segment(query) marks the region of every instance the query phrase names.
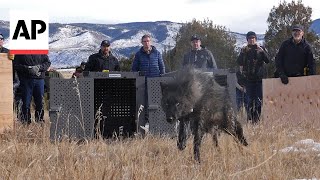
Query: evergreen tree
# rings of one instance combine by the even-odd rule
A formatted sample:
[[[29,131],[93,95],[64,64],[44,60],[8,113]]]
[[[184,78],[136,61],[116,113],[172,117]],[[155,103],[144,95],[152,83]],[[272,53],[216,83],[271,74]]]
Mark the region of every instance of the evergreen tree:
[[[123,72],[130,72],[131,70],[132,65],[134,58],[134,54],[131,54],[129,58],[121,58],[119,62],[120,64],[120,70]]]
[[[202,44],[204,46],[212,52],[217,64],[219,69],[230,68],[234,68],[236,64],[235,59],[236,61],[237,56],[236,47],[235,48],[236,41],[235,37],[231,33],[227,31],[225,27],[217,25],[213,25],[211,20],[198,21],[194,19],[192,22],[186,23],[181,27],[176,37],[176,46],[172,50],[164,52],[163,55],[167,69],[172,71],[180,68],[182,63],[184,54],[191,50],[190,38],[194,34],[200,35]]]
[[[299,0],[296,2],[293,0],[290,4],[285,1],[281,2],[277,7],[274,6],[271,11],[267,20],[268,28],[265,34],[265,43],[271,59],[273,62],[282,42],[291,36],[292,31],[291,30],[291,26],[298,24],[302,25],[305,29],[304,32],[304,36],[311,46],[313,50],[317,64],[319,64],[320,56],[319,58],[320,52],[320,41],[318,36],[314,32],[310,32],[309,29],[312,22],[311,18],[312,12],[312,8],[307,6],[307,7],[303,5],[301,0]],[[271,63],[268,69],[270,75],[272,75],[275,69],[275,64]],[[319,70],[319,68],[316,69]]]

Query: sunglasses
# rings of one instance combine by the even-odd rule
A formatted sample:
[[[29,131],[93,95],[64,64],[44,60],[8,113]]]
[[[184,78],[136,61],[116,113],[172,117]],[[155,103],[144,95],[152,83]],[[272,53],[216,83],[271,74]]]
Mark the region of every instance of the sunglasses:
[[[4,38],[0,38],[0,40],[4,40]]]

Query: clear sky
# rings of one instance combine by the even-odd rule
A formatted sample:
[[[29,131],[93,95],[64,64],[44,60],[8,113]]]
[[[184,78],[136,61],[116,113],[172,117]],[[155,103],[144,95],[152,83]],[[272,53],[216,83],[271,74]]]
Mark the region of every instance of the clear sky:
[[[265,33],[267,26],[266,20],[273,6],[278,6],[281,0],[156,0],[67,0],[8,0],[0,3],[0,19],[5,20],[9,20],[9,10],[14,9],[35,10],[40,9],[48,11],[50,22],[68,23],[75,22],[98,23],[120,23],[133,22],[156,21],[169,21],[185,23],[193,19],[202,20],[207,19],[212,20],[214,24],[226,26],[226,28],[236,32],[245,33],[250,30],[260,33]],[[303,5],[313,8],[312,20],[320,18],[320,0],[302,0]],[[291,0],[286,1],[291,3]]]

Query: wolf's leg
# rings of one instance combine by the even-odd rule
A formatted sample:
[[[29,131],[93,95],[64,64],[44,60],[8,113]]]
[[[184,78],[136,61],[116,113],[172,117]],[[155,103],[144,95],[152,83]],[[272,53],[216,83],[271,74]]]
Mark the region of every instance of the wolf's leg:
[[[235,128],[234,126],[235,130],[234,128],[235,136],[237,137],[241,144],[242,144],[246,146],[249,144],[247,143],[246,139],[243,134],[243,130],[241,124],[237,121],[235,119]]]
[[[186,148],[187,134],[187,129],[186,122],[184,120],[180,120],[179,123],[179,131],[177,145],[179,150],[184,150]]]
[[[200,149],[202,138],[204,134],[200,127],[200,126],[199,122],[195,120],[194,123],[194,156],[195,160],[199,162],[200,164]]]
[[[211,130],[211,133],[214,145],[217,147],[218,147],[218,128],[214,126]]]

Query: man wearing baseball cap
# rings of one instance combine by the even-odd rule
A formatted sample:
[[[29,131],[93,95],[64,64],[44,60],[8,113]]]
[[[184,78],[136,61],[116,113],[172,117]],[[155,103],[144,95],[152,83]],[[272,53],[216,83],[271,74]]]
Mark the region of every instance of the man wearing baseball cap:
[[[92,71],[96,72],[111,71],[120,71],[120,67],[118,59],[111,53],[111,44],[109,40],[103,40],[100,45],[100,49],[98,53],[93,54],[89,56],[88,61],[86,64],[84,71]]]
[[[304,37],[304,30],[303,26],[299,25],[295,25],[291,27],[292,37],[286,40],[282,43],[276,56],[276,72],[278,73],[282,83],[286,84],[290,83],[288,77],[294,77],[310,75],[315,75],[315,62],[313,54],[311,47]]]
[[[187,52],[184,56],[183,62],[182,65],[184,66],[188,65],[192,65],[196,68],[207,69],[217,69],[217,66],[214,58],[212,52],[201,45],[201,39],[199,35],[195,34],[193,35],[192,35],[190,40],[191,42],[191,51]]]

